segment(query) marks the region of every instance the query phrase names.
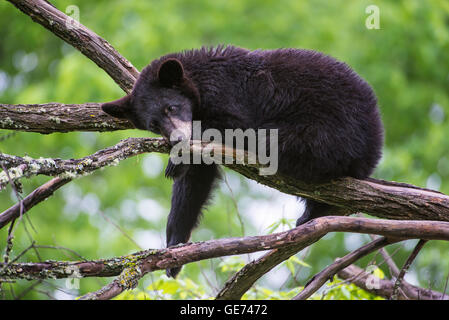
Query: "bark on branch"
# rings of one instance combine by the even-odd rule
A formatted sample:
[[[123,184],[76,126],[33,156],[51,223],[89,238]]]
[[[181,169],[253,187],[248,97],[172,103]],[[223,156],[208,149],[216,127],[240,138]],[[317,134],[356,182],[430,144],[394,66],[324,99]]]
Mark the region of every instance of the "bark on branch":
[[[310,243],[306,243],[302,246],[296,246],[279,249],[275,249],[270,251],[258,259],[249,263],[236,273],[226,282],[224,286],[216,296],[216,300],[239,300],[254,284],[258,280],[264,275],[270,271],[275,267],[292,256],[313,243],[319,240],[319,239],[311,239]]]
[[[377,239],[350,253],[342,258],[337,259],[334,263],[330,265],[312,277],[301,292],[292,299],[295,300],[305,300],[308,298],[330,279],[341,270],[350,265],[358,260],[362,257],[366,255],[384,247],[384,246],[400,241],[396,238],[387,238],[383,237]]]
[[[130,129],[134,128],[130,122],[114,118],[101,111],[100,103],[71,104],[47,103],[45,104],[21,104],[17,105],[5,104],[0,104],[0,129],[16,130],[46,134],[57,132],[88,131],[96,131],[100,132]]]
[[[35,159],[28,157],[19,157],[0,153],[0,162],[2,166],[8,169],[9,176],[4,172],[0,173],[0,191],[11,179],[14,181],[24,177],[29,177],[35,175],[57,176],[71,179],[91,173],[96,170],[106,166],[117,165],[120,161],[145,152],[159,152],[168,153],[170,149],[167,143],[163,140],[159,138],[146,138],[142,139],[134,138],[129,138],[111,147],[100,150],[93,154],[79,159],[64,160],[56,158],[43,158]]]
[[[449,221],[449,196],[435,191],[419,188],[411,185],[374,179],[360,180],[348,177],[334,180],[323,184],[310,184],[279,175],[263,176],[259,175],[258,165],[227,164],[226,166],[249,178],[285,193],[308,198],[338,206],[348,213],[365,212],[377,217],[398,220],[430,220]],[[169,153],[170,149],[162,138],[129,138],[112,147],[101,150],[90,156],[75,160],[47,159],[32,159],[0,154],[0,160],[9,170],[9,175],[15,180],[21,177],[34,174],[59,175],[63,178],[72,178],[89,173],[103,166],[115,164],[124,159],[146,152],[154,152]],[[235,150],[212,144],[214,152],[227,155],[235,160]],[[195,153],[201,153],[208,144],[197,145],[193,144],[190,150]],[[0,186],[8,181],[5,171],[0,176]]]
[[[83,176],[103,167],[111,165],[116,165],[119,161],[142,153],[155,151],[169,153],[169,148],[167,144],[163,139],[157,138],[150,138],[142,139],[130,138],[120,142],[116,145],[99,151],[92,155],[79,159],[64,160],[47,158],[34,159],[27,157],[20,157],[8,155],[0,153],[0,163],[3,167],[8,169],[8,174],[5,172],[0,172],[0,189],[12,180],[14,181],[24,177],[28,177],[32,175],[43,174],[57,177],[44,184],[25,197],[22,202],[14,205],[0,214],[0,229],[21,215],[27,212],[34,206],[41,202],[50,196],[58,189],[74,179],[78,177]]]

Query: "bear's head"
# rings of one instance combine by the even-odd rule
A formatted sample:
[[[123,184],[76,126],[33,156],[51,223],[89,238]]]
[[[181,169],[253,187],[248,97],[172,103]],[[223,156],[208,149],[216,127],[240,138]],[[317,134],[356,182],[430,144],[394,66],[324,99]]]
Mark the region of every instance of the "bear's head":
[[[148,130],[154,133],[162,135],[168,142],[174,144],[182,140],[190,140],[192,135],[192,127],[193,111],[196,105],[199,105],[199,95],[197,90],[193,83],[186,75],[181,61],[175,58],[170,58],[151,64],[142,71],[131,93],[128,95],[115,101],[105,103],[101,105],[102,110],[113,117],[128,119],[137,129]]]

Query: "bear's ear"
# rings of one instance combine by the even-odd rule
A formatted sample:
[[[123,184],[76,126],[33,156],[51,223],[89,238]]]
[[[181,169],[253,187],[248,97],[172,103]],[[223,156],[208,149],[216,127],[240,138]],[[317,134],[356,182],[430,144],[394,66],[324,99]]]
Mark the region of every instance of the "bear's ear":
[[[101,107],[104,112],[114,117],[119,118],[127,118],[127,114],[129,114],[130,108],[130,96],[128,95],[126,96],[114,101],[102,104]]]
[[[158,71],[158,78],[161,84],[165,87],[171,87],[177,85],[181,83],[184,77],[184,70],[181,62],[177,59],[173,58],[169,58],[162,63]]]

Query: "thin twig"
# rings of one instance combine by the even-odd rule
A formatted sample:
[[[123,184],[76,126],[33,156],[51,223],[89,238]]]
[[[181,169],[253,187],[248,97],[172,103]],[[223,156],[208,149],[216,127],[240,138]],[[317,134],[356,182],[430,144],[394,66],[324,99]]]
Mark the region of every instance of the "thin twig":
[[[113,226],[129,240],[139,249],[142,250],[144,249],[130,236],[116,223],[113,221],[108,217],[100,210],[98,211],[105,221],[106,221]]]
[[[350,266],[342,270],[338,273],[338,277],[356,285],[360,288],[379,296],[389,299],[393,291],[394,281],[386,279],[376,279],[376,286],[368,285],[373,283],[369,281],[369,277],[373,277],[373,275],[354,265],[350,265]],[[408,299],[432,300],[437,299],[449,300],[449,296],[438,292],[422,288],[409,284],[404,281],[402,288],[407,295]],[[407,299],[406,297],[399,293],[398,299]]]
[[[417,256],[420,251],[423,247],[427,241],[427,240],[420,239],[411,254],[406,261],[399,274],[396,280],[394,285],[392,294],[390,299],[393,300],[397,300],[398,290],[401,286],[404,277],[410,266]]]
[[[449,272],[446,278],[445,284],[443,292],[443,295],[441,299],[443,299],[443,297],[446,293],[447,288],[448,284],[449,276]]]
[[[399,269],[390,255],[387,251],[386,248],[380,248],[379,251],[381,254],[385,262],[387,263],[390,273],[391,276],[397,277],[399,273]],[[369,235],[372,240],[374,240],[377,238],[373,235]],[[360,217],[361,217],[365,216],[361,213],[357,213],[356,215]]]
[[[225,174],[223,174],[223,180],[229,191],[231,196],[231,198],[235,208],[237,217],[239,221],[241,230],[241,235],[244,236],[245,234],[245,230],[243,221],[239,211],[237,201],[236,202],[235,196],[231,187],[227,179],[227,175]]]
[[[69,252],[83,261],[88,261],[88,260],[74,250],[66,247],[61,246],[43,245],[32,245],[32,247],[39,249],[50,249],[61,250]],[[67,254],[66,256],[68,256]]]
[[[20,300],[24,297],[37,286],[41,284],[44,281],[42,280],[38,280],[21,292],[20,293],[17,297],[15,297],[16,300]]]

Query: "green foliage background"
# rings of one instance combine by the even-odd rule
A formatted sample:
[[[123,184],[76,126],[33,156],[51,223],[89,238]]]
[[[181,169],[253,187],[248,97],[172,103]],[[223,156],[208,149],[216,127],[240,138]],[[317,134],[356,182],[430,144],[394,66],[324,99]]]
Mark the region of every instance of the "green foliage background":
[[[116,0],[78,1],[54,0],[53,4],[64,12],[69,4],[80,7],[80,22],[107,40],[140,70],[153,59],[167,53],[208,45],[231,44],[252,49],[288,47],[307,48],[324,52],[348,63],[371,84],[377,93],[386,131],[384,157],[374,176],[384,179],[401,181],[437,189],[449,194],[449,119],[449,2],[442,0],[365,1],[221,0],[120,1]],[[16,230],[13,255],[17,255],[34,240],[39,245],[63,246],[72,249],[87,259],[105,258],[130,253],[144,248],[164,245],[166,215],[170,206],[171,182],[163,179],[163,167],[168,157],[161,155],[144,155],[123,162],[117,167],[109,168],[69,184],[49,200],[34,208]],[[91,61],[3,0],[0,5],[0,103],[43,103],[53,101],[64,103],[100,102],[115,99],[123,95],[119,87]],[[200,227],[193,234],[193,241],[235,236],[260,234],[283,229],[300,214],[300,209],[292,216],[278,215],[284,211],[281,194],[255,186],[231,171],[225,171],[230,190],[223,182]],[[256,297],[287,298],[289,291],[303,284],[313,274],[340,256],[368,241],[368,236],[331,234],[298,255],[300,261],[281,266],[262,279],[258,285],[266,292]],[[31,133],[18,133],[0,143],[0,152],[37,157],[79,158],[131,136],[148,136],[146,132],[131,130],[114,133],[77,133],[42,135]],[[169,294],[158,298],[203,298],[212,296],[232,273],[236,260],[225,258],[191,264],[185,267],[175,288],[160,271],[146,277],[138,287],[148,293],[163,281],[169,288]],[[428,244],[415,262],[407,279],[422,286],[442,290],[449,268],[448,243],[433,241]],[[63,281],[47,280],[23,297],[29,299],[70,298],[99,288],[112,279],[81,279],[79,290],[70,290]],[[39,256],[31,249],[20,261],[37,261],[41,259],[79,259],[68,251],[38,248]],[[366,6],[376,4],[380,10],[380,30],[366,29]],[[327,298],[370,299],[375,297],[350,289],[337,287]],[[32,283],[19,281],[4,285],[4,298],[9,299],[19,296]],[[402,265],[416,240],[390,248],[398,265]],[[260,213],[256,218],[266,222],[263,228],[254,225],[254,203],[275,203],[270,212],[279,214]],[[17,201],[10,187],[0,194],[0,212]],[[23,181],[25,195],[47,180],[45,176]],[[4,252],[7,232],[4,228],[0,233],[0,251]],[[371,261],[383,262],[378,256],[370,256],[359,263],[363,268]],[[120,226],[121,230],[105,220],[104,215]],[[381,264],[385,274],[389,276],[388,268]],[[183,289],[194,293],[182,296]],[[123,233],[127,234],[138,242],[130,241]],[[244,229],[240,223],[239,214],[244,222]],[[3,129],[1,136],[9,133]]]

